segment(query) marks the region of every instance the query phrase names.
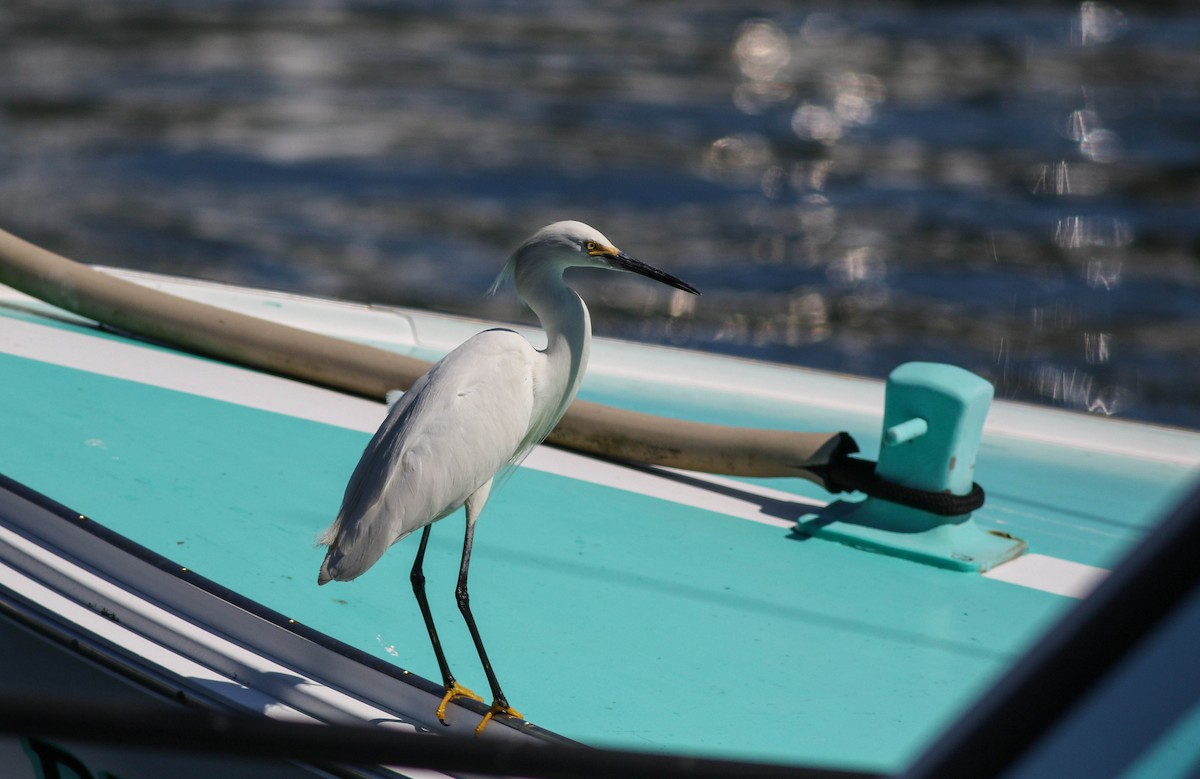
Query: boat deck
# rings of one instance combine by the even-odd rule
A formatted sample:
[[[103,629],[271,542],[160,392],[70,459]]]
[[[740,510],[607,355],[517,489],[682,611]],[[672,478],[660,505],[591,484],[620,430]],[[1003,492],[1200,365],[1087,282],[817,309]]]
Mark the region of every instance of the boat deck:
[[[989,495],[976,521],[1027,540],[1031,553],[986,575],[953,572],[800,536],[791,527],[832,498],[808,481],[733,479],[616,464],[542,447],[493,494],[477,530],[471,582],[472,605],[503,687],[514,705],[540,727],[588,743],[894,771],[900,769],[1103,575],[1195,478],[1200,460],[1200,435],[999,402],[994,405],[978,459],[977,478]],[[346,480],[385,407],[375,403],[179,353],[111,333],[8,292],[0,296],[0,471],[175,562],[323,633],[429,679],[439,676],[407,579],[416,543],[401,543],[360,580],[317,588],[315,575],[323,553],[313,542],[337,509]],[[731,424],[851,432],[868,455],[878,450],[882,384],[725,358],[706,358],[666,349],[599,341],[582,397],[637,410]],[[477,323],[145,279],[183,294],[434,358],[477,329]],[[458,514],[434,528],[425,567],[430,597],[450,662],[461,681],[480,692],[488,688],[452,598],[464,526]]]

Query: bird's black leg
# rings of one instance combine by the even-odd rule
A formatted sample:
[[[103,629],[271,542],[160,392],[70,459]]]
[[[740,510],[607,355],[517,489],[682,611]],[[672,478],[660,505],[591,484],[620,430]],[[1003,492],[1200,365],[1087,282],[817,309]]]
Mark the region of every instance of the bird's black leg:
[[[445,710],[448,703],[455,697],[470,697],[478,700],[482,700],[479,696],[457,683],[452,674],[442,649],[425,592],[425,578],[423,572],[423,561],[432,525],[426,525],[423,530],[419,546],[410,576],[413,591],[421,611],[442,676],[446,692],[436,712],[439,721],[446,725]]]
[[[410,575],[410,579],[416,599],[420,608],[436,657],[443,680],[447,688],[453,685],[454,679],[443,652],[427,599],[425,588],[425,577],[423,573],[423,562],[432,525],[426,525],[423,529],[418,549]]]
[[[460,610],[465,620],[476,648],[493,695],[493,702],[488,712],[474,731],[479,734],[490,719],[496,714],[504,714],[520,718],[523,716],[509,705],[499,684],[488,657],[469,604],[468,577],[469,565],[472,546],[475,515],[469,504],[462,559],[456,592],[456,599]]]

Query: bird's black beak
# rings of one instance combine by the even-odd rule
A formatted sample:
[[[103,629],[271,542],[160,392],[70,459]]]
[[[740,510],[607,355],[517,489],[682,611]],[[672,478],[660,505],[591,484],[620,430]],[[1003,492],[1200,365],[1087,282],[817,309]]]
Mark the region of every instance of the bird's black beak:
[[[700,293],[696,288],[674,276],[640,261],[620,251],[607,256],[615,269],[627,270],[647,277],[692,294],[699,295]]]

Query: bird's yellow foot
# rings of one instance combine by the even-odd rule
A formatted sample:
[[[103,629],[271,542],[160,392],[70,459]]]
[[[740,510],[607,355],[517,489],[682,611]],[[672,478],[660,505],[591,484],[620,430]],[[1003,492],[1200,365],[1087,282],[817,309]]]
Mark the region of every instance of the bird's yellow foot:
[[[509,716],[524,720],[523,715],[509,705],[494,701],[485,715],[475,729],[475,735],[478,736],[482,731],[488,722],[497,714]]]
[[[446,687],[446,692],[436,710],[436,715],[439,721],[444,725],[449,725],[445,718],[446,707],[454,698],[464,697],[479,701],[483,701],[482,697],[455,681]]]

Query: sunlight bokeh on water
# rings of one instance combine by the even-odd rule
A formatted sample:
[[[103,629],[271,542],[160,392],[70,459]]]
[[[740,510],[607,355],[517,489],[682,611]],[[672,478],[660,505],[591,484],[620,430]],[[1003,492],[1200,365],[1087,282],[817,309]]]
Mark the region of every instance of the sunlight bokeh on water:
[[[1200,427],[1200,14],[1189,4],[1065,3],[789,3],[753,15],[717,2],[391,4],[350,0],[307,2],[140,0],[101,4],[74,0],[6,0],[0,14],[0,226],[77,259],[231,282],[528,321],[511,295],[483,296],[509,249],[539,226],[564,217],[589,221],[630,252],[694,282],[705,294],[695,301],[628,279],[579,274],[599,333],[874,376],[912,359],[944,360],[970,368],[996,383],[999,396],[1093,412]]]

